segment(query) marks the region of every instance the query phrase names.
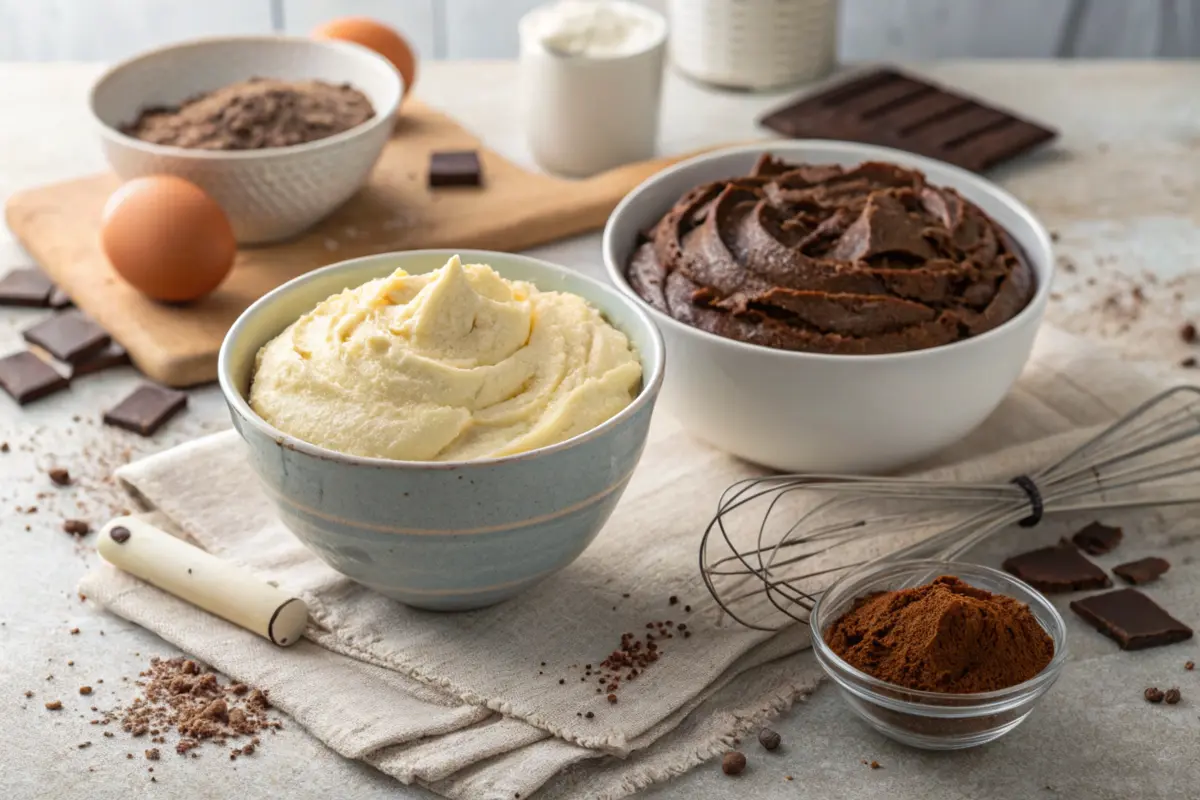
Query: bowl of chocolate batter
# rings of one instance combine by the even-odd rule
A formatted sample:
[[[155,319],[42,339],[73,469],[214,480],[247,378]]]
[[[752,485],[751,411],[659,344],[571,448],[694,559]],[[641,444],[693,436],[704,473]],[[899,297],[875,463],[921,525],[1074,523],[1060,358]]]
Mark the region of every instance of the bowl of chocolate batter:
[[[616,286],[648,308],[667,342],[668,364],[662,402],[693,434],[739,457],[782,471],[882,472],[913,463],[962,438],[990,414],[1008,392],[1028,358],[1049,297],[1054,260],[1048,232],[1024,205],[993,183],[951,165],[891,149],[834,141],[787,141],[732,148],[697,157],[655,175],[629,194],[610,216],[602,241],[606,267]]]
[[[108,163],[122,180],[154,174],[171,174],[192,181],[212,196],[228,214],[239,244],[258,244],[294,237],[336,209],[363,186],[389,138],[403,91],[403,80],[386,59],[351,43],[283,37],[228,37],[192,41],[151,51],[112,67],[93,87],[90,103]]]

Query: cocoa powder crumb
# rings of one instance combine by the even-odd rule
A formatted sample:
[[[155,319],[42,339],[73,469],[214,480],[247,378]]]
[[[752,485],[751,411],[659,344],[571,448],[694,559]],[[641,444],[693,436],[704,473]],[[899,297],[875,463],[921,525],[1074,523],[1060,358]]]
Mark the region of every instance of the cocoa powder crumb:
[[[68,519],[63,521],[62,526],[63,531],[69,534],[79,537],[85,536],[91,532],[90,524],[86,521],[78,519]]]
[[[1195,668],[1195,663],[1190,660],[1184,664],[1184,669],[1188,671],[1193,671]]]
[[[91,695],[93,690],[91,686],[85,686],[87,685],[79,687],[79,695]]]
[[[145,759],[152,761],[156,761],[160,760],[161,754],[159,748],[152,748],[144,751]]]
[[[71,485],[72,481],[69,471],[65,468],[58,467],[48,470],[48,476],[52,482],[57,486],[63,487]]]
[[[1191,322],[1187,322],[1180,328],[1180,337],[1185,343],[1192,344],[1196,343],[1200,335],[1195,324]]]
[[[61,700],[52,700],[54,701],[49,701],[44,704],[46,709],[53,711],[61,710],[63,707]]]
[[[869,765],[871,769],[875,770],[880,769],[882,765],[878,761],[872,760]]]
[[[723,756],[722,763],[722,770],[726,775],[735,776],[741,774],[744,770],[746,766],[746,758],[744,754],[738,751],[730,751]]]
[[[69,632],[72,635],[77,635],[80,633],[80,629],[77,627],[70,629]]]
[[[173,731],[179,735],[175,748],[177,754],[198,757],[193,751],[208,742],[224,747],[230,739],[253,736],[257,747],[257,734],[265,730],[274,731],[282,726],[267,716],[268,700],[265,692],[254,690],[242,683],[222,684],[217,675],[190,659],[177,658],[171,659],[152,658],[148,668],[140,673],[136,682],[143,692],[124,708],[107,714],[107,720],[118,721],[126,732],[135,738],[149,734],[154,744],[166,744],[166,735]],[[158,747],[145,752],[159,752]]]

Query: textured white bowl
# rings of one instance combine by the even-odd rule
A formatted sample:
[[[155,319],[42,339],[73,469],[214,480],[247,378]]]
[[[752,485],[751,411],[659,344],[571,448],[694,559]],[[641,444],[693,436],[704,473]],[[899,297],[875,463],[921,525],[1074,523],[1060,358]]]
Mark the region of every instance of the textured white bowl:
[[[389,62],[368,49],[350,43],[281,37],[230,37],[198,40],[154,50],[114,66],[95,83],[89,101],[109,164],[122,180],[154,174],[172,174],[194,182],[215,198],[229,216],[239,244],[259,244],[296,236],[336,209],[362,187],[389,138],[403,91],[402,79]],[[350,84],[367,95],[377,114],[371,120],[348,131],[317,141],[296,146],[242,151],[210,151],[151,144],[120,133],[119,126],[133,121],[145,106],[176,105],[190,97],[253,77],[293,80],[314,79]]]
[[[647,230],[688,190],[705,182],[747,174],[764,151],[794,162],[851,165],[871,160],[892,162],[923,171],[932,183],[952,187],[982,208],[1019,243],[1037,276],[1036,292],[1030,304],[1013,319],[985,334],[941,347],[897,354],[844,356],[785,351],[734,341],[686,325],[642,302],[663,332],[669,358],[660,405],[680,420],[692,434],[742,458],[783,471],[872,473],[893,470],[929,455],[965,436],[994,410],[1012,386],[1027,361],[1049,297],[1055,262],[1049,235],[1028,208],[991,182],[951,165],[896,150],[844,142],[790,140],[730,148],[690,159],[651,177],[625,197],[610,216],[603,237],[603,256],[610,278],[622,292],[637,297],[625,279],[625,266],[640,232]]]

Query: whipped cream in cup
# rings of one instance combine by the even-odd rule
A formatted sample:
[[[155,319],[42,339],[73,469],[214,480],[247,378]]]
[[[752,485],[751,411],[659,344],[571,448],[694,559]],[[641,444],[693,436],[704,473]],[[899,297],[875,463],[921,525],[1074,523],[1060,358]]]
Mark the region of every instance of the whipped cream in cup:
[[[582,177],[655,155],[667,28],[665,17],[654,10],[625,0],[561,0],[531,10],[519,22],[523,124],[534,161],[547,171],[572,177]]]

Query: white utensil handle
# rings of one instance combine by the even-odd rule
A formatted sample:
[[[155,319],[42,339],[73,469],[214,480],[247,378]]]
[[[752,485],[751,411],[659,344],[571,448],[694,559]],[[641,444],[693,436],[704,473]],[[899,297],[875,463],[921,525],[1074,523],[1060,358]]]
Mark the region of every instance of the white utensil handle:
[[[244,568],[225,561],[134,517],[119,517],[106,525],[101,532],[97,548],[102,558],[114,566],[211,613],[268,639],[277,645],[288,646],[300,640],[308,619],[308,609],[304,602],[263,581]]]

